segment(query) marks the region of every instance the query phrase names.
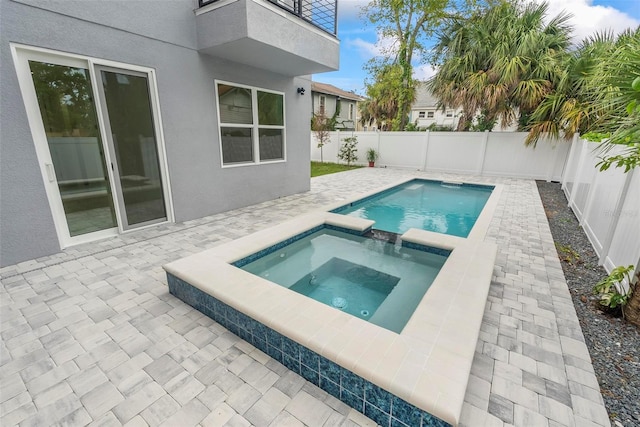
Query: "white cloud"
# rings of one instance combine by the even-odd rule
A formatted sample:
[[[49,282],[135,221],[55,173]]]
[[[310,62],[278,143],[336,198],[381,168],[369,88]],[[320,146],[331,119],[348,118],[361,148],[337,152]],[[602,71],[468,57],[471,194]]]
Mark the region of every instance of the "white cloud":
[[[627,28],[634,28],[640,25],[640,20],[634,18],[610,6],[593,5],[593,0],[548,0],[549,4],[549,20],[564,11],[568,12],[573,15],[569,22],[573,25],[574,42],[579,42],[596,31],[611,30],[617,34]]]
[[[353,18],[357,18],[360,14],[362,7],[366,6],[369,2],[369,0],[338,0],[338,19]]]
[[[378,56],[383,56],[393,49],[395,43],[394,39],[382,36],[378,34],[376,42],[370,42],[363,39],[362,38],[348,39],[344,42],[347,46],[355,48],[362,58],[366,60]]]
[[[421,64],[423,65],[414,66],[413,74],[413,78],[417,80],[424,81],[430,78],[436,74],[437,69],[428,64]]]

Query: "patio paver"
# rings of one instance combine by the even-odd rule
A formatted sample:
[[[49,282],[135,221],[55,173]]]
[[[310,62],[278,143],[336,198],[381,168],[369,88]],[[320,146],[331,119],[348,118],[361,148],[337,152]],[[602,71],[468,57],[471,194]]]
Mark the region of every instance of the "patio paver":
[[[0,269],[0,424],[26,426],[59,423],[78,425],[291,425],[364,426],[375,424],[308,382],[168,293],[163,264],[251,233],[304,213],[410,176],[503,184],[505,188],[485,240],[497,242],[498,254],[463,409],[462,426],[606,426],[610,424],[534,181],[366,168],[312,179],[311,191],[184,223],[163,225],[95,243],[73,247],[62,253]]]

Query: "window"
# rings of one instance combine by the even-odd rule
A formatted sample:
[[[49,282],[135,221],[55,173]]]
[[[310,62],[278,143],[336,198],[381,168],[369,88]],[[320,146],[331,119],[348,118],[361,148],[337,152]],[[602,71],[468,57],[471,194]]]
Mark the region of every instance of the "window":
[[[419,118],[425,118],[425,113],[424,111],[420,111],[418,115]]]
[[[434,113],[433,111],[429,111],[428,113],[427,111],[427,118],[434,118]]]
[[[217,83],[218,108],[220,123],[222,161],[224,165],[250,164],[281,160],[285,160],[284,113],[284,94],[261,89],[224,83]]]
[[[319,107],[319,113],[322,114],[320,115],[325,114],[325,105],[326,99],[324,95],[321,95],[319,99],[320,106]]]
[[[354,104],[349,103],[349,114],[348,116],[349,120],[353,120],[354,116]]]
[[[447,110],[446,113],[446,117],[449,118],[453,117],[453,111],[451,110]]]

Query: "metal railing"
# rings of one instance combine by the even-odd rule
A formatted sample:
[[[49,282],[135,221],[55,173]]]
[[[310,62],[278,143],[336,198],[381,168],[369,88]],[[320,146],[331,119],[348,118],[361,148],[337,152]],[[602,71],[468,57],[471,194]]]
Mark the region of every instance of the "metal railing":
[[[337,0],[265,0],[281,8],[305,21],[330,34],[336,37],[337,31]],[[218,0],[199,0],[200,7],[217,2]]]

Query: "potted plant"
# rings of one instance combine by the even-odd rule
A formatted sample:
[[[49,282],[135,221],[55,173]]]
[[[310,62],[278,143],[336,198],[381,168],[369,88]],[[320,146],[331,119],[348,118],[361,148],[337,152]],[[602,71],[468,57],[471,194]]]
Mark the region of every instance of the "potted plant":
[[[366,154],[369,165],[369,167],[374,167],[375,162],[378,158],[379,157],[379,153],[373,148],[369,148]]]

